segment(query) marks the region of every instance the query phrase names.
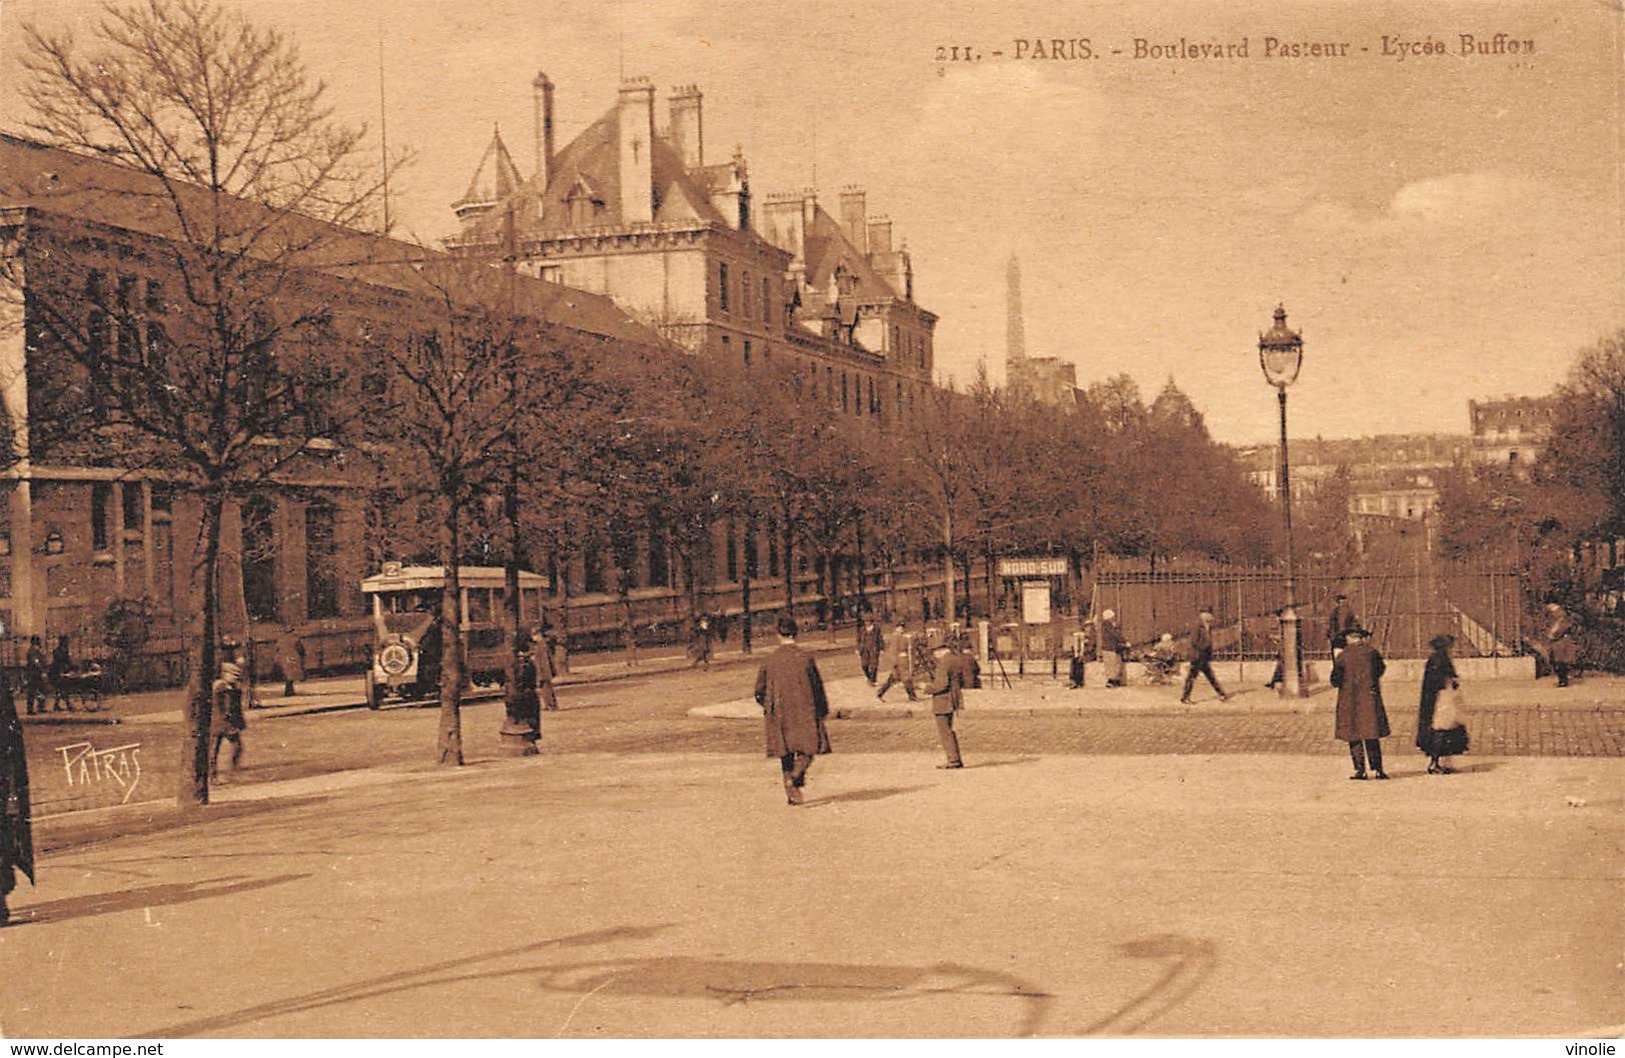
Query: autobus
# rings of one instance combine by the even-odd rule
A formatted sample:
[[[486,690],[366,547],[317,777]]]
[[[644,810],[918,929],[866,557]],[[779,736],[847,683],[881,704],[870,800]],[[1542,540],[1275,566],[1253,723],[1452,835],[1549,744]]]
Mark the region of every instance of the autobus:
[[[374,629],[371,658],[365,677],[367,705],[375,710],[389,700],[414,701],[436,696],[439,684],[443,638],[440,620],[441,595],[445,581],[444,566],[408,566],[386,561],[381,572],[362,580],[361,591],[370,597]],[[458,571],[464,670],[470,683],[476,686],[500,684],[505,680],[508,658],[503,607],[504,571],[501,567],[459,566]],[[522,569],[520,573],[520,628],[533,628],[541,621],[545,577]]]

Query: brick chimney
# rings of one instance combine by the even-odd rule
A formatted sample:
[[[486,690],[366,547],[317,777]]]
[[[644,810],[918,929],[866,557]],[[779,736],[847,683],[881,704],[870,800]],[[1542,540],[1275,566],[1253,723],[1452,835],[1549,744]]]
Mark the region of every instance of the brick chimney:
[[[553,100],[554,86],[544,72],[538,72],[533,82],[535,118],[535,182],[539,190],[545,190],[550,179],[554,153],[554,104]]]
[[[840,220],[848,239],[860,254],[868,255],[868,230],[866,216],[866,195],[863,189],[855,185],[850,185],[842,190],[840,197]]]
[[[652,145],[654,134],[654,88],[647,77],[624,80],[619,91],[619,169],[621,222],[629,224],[650,223],[653,219]]]
[[[868,254],[876,257],[892,253],[892,223],[890,219],[883,216],[879,216],[868,223]]]
[[[702,113],[702,94],[695,84],[675,87],[669,97],[670,137],[680,156],[686,169],[693,170],[704,166],[704,151]]]

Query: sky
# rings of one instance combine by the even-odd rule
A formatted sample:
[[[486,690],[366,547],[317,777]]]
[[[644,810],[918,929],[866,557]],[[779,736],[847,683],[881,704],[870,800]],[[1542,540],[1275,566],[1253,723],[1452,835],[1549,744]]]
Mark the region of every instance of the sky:
[[[1468,399],[1548,392],[1581,349],[1625,325],[1625,23],[1618,0],[1490,0],[1107,3],[875,0],[791,6],[722,0],[226,0],[254,20],[286,30],[344,118],[378,127],[380,41],[389,145],[418,156],[394,184],[396,220],[412,235],[437,240],[456,228],[449,204],[461,195],[496,126],[527,176],[534,158],[530,81],[541,70],[554,81],[560,146],[612,106],[622,74],[653,79],[661,116],[672,85],[702,88],[707,162],[743,147],[755,196],[815,185],[832,214],[843,186],[864,186],[870,214],[888,214],[913,256],[917,301],[939,315],[936,348],[940,374],[966,382],[984,359],[995,380],[1004,373],[1007,259],[1021,260],[1027,353],[1071,360],[1083,385],[1126,371],[1150,400],[1171,377],[1193,400],[1220,441],[1268,442],[1276,433],[1276,402],[1258,367],[1256,343],[1279,302],[1305,341],[1304,369],[1290,392],[1290,433],[1300,437],[1466,430]],[[96,6],[76,0],[0,0],[0,128],[20,122],[14,84],[21,23],[89,25]],[[1160,46],[1248,43],[1245,59],[1135,59],[1135,38]],[[1534,52],[1461,55],[1462,33],[1535,42]],[[1019,41],[1088,40],[1092,58],[1035,59]],[[1266,54],[1266,37],[1288,44],[1348,45],[1340,58]],[[1434,41],[1444,54],[1383,54],[1385,50]],[[979,59],[938,62],[940,48],[957,48]]]

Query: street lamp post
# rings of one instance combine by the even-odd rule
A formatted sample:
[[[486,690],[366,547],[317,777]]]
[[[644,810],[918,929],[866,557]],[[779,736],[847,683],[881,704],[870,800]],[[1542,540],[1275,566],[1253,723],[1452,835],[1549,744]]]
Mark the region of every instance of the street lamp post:
[[[1302,677],[1301,638],[1301,620],[1296,612],[1295,581],[1295,551],[1292,521],[1292,499],[1287,432],[1287,389],[1297,378],[1302,362],[1303,349],[1301,336],[1287,328],[1285,307],[1279,304],[1274,313],[1274,324],[1268,332],[1260,334],[1258,346],[1260,364],[1267,381],[1277,389],[1280,424],[1280,454],[1279,493],[1282,499],[1287,553],[1285,601],[1280,617],[1281,624],[1282,666],[1281,695],[1290,698],[1303,697],[1305,692]]]

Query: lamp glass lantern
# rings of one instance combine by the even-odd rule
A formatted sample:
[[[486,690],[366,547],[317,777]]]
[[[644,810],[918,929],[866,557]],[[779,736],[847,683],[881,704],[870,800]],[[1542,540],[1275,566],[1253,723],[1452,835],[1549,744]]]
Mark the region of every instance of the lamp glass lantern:
[[[1268,382],[1279,389],[1289,386],[1296,380],[1302,364],[1303,350],[1302,337],[1287,328],[1284,306],[1278,306],[1274,315],[1274,325],[1269,332],[1261,335],[1258,347],[1261,368]]]

